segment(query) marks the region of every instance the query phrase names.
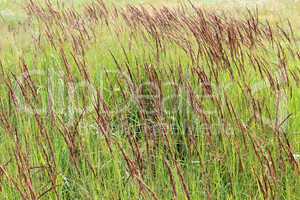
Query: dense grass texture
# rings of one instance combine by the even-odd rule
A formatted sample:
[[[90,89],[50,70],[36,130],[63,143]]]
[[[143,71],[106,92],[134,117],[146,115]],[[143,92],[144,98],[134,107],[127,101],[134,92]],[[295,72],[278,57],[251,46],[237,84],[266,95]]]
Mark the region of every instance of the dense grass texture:
[[[212,199],[300,199],[299,161],[300,157],[299,133],[300,129],[299,102],[300,67],[299,33],[290,20],[275,21],[260,18],[260,10],[254,7],[233,15],[214,9],[208,9],[191,1],[182,1],[176,4],[164,6],[159,3],[140,5],[98,0],[88,1],[79,1],[75,4],[66,4],[62,1],[18,1],[21,11],[17,19],[10,20],[10,14],[7,10],[1,14],[3,20],[0,59],[0,199],[12,200],[65,199],[114,199],[118,200],[145,199],[185,199],[189,200]]]

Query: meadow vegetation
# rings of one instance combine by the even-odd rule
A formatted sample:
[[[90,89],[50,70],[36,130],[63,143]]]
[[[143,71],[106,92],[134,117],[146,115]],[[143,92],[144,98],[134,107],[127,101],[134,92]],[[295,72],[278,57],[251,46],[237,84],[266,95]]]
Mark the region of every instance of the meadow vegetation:
[[[299,132],[300,65],[299,35],[294,18],[283,20],[269,17],[268,12],[255,7],[245,8],[231,14],[210,6],[199,5],[193,1],[163,4],[158,1],[137,5],[137,1],[116,3],[108,0],[79,1],[67,4],[62,1],[49,1],[28,0],[18,2],[13,10],[20,10],[16,16],[8,10],[0,12],[1,27],[0,56],[0,199],[22,199],[27,200],[50,199],[156,199],[196,199],[300,199],[299,161],[300,157]],[[0,9],[12,3],[7,1]]]

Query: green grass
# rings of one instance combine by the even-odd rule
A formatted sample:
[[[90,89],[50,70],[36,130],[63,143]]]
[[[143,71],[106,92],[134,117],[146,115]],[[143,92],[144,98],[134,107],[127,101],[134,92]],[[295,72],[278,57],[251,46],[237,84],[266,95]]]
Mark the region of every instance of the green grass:
[[[285,21],[278,23],[287,33],[291,42],[287,41],[274,22],[278,18],[269,15],[267,9],[261,11],[259,30],[266,30],[265,19],[270,19],[274,34],[274,42],[263,35],[254,36],[255,45],[251,47],[237,39],[242,45],[240,49],[245,57],[244,70],[234,59],[241,61],[239,56],[232,57],[226,35],[220,39],[224,55],[229,57],[227,66],[211,60],[208,52],[198,59],[192,58],[192,52],[197,56],[197,41],[186,23],[161,26],[156,20],[153,26],[157,32],[151,32],[150,25],[142,25],[141,21],[146,19],[145,15],[131,19],[138,24],[130,26],[120,13],[131,15],[130,11],[123,10],[126,4],[152,3],[160,9],[161,1],[105,1],[109,11],[107,18],[88,20],[83,5],[89,5],[88,1],[78,0],[68,8],[78,12],[78,19],[83,20],[87,32],[74,28],[75,18],[54,20],[55,16],[47,9],[42,12],[25,13],[24,0],[17,3],[0,0],[1,28],[3,35],[0,39],[0,166],[0,199],[125,199],[252,199],[300,199],[299,161],[292,158],[300,154],[299,131],[299,80],[292,75],[299,76],[299,59],[290,52],[298,53],[297,39],[293,41],[288,25]],[[266,72],[276,81],[284,78],[284,68],[279,68],[280,57],[278,53],[286,55],[281,63],[286,64],[289,77],[289,84],[282,82],[278,88],[272,88]],[[250,17],[244,8],[243,15],[232,13],[239,22],[223,19],[234,27],[244,23]],[[200,22],[191,6],[187,5],[185,16],[196,28]],[[222,6],[218,7],[210,1],[205,3],[207,11],[217,16]],[[250,55],[265,64],[262,78],[257,65],[246,55]],[[200,44],[212,51],[218,45],[206,38]],[[200,80],[206,76],[213,97],[207,95],[207,85]],[[53,3],[52,7],[61,18],[63,10]],[[177,8],[176,0],[165,3],[170,9]],[[112,3],[117,4],[119,15],[114,17]],[[216,69],[218,81],[214,79],[211,69]],[[184,45],[190,45],[191,52],[187,52]],[[215,38],[213,34],[197,33]],[[276,120],[283,125],[276,128]],[[276,43],[285,47],[281,51]],[[300,34],[294,29],[295,38]],[[162,21],[171,22],[165,16]],[[292,21],[293,26],[297,28],[297,23]],[[250,37],[243,32],[244,38]],[[156,14],[150,11],[150,17]],[[209,126],[210,132],[204,127]],[[100,7],[96,12],[102,12]],[[163,46],[158,48],[158,42]]]

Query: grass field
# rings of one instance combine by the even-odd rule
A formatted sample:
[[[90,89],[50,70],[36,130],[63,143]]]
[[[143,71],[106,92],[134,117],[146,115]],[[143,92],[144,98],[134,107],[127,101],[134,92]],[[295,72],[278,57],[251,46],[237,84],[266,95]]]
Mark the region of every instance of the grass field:
[[[300,199],[300,117],[299,113],[300,103],[300,65],[298,9],[300,2],[290,0],[282,1],[200,1],[82,0],[66,1],[22,0],[8,1],[0,0],[0,200],[22,199],[27,200],[49,199],[80,200],[111,199],[115,200],[148,199],[185,199],[189,200],[214,199],[234,200],[239,199]]]

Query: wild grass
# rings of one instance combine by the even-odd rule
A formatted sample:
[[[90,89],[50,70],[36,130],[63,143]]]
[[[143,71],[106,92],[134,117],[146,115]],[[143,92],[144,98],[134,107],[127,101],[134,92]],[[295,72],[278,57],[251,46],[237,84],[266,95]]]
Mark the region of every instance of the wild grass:
[[[290,21],[275,23],[260,19],[259,9],[245,9],[243,16],[235,17],[198,6],[190,2],[182,3],[177,6],[139,6],[135,5],[119,6],[100,0],[83,3],[81,7],[66,7],[58,2],[29,0],[23,8],[27,18],[9,31],[13,33],[24,34],[24,39],[16,40],[20,48],[6,48],[1,52],[0,75],[0,193],[1,199],[195,199],[296,199],[300,197],[299,160],[299,116],[298,112],[300,73],[299,69],[300,57],[297,32]]]

